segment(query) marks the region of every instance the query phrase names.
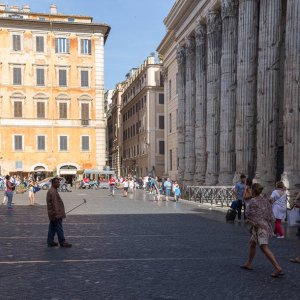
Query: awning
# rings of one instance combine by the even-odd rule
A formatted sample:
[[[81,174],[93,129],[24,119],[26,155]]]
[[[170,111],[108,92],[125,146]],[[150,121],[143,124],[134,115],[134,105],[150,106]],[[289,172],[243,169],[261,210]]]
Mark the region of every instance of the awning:
[[[115,175],[115,172],[113,171],[100,170],[94,169],[86,169],[85,171],[84,169],[84,174],[87,175]]]
[[[60,169],[60,172],[59,170],[60,175],[75,175],[77,174],[77,170],[65,169]]]

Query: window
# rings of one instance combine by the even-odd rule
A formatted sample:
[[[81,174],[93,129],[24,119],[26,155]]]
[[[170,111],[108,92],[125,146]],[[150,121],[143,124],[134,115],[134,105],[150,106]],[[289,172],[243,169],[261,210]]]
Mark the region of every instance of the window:
[[[84,151],[89,151],[90,149],[89,140],[89,136],[82,136],[81,139],[81,150]]]
[[[165,116],[161,115],[159,117],[159,129],[164,129],[164,117]]]
[[[172,150],[169,150],[169,169],[171,172],[172,168]]]
[[[44,119],[45,117],[45,102],[37,102],[37,118],[40,119]]]
[[[14,117],[17,118],[22,118],[22,101],[14,101]]]
[[[163,141],[159,141],[159,153],[160,155],[164,155],[165,153],[165,142]]]
[[[81,103],[81,119],[84,120],[89,120],[89,104],[87,103]]]
[[[63,69],[60,69],[59,72],[59,86],[67,86],[67,71]]]
[[[42,68],[37,68],[36,71],[36,82],[37,86],[44,86],[45,84],[45,70]]]
[[[46,149],[45,136],[37,136],[37,150],[40,151],[45,151]]]
[[[63,102],[59,103],[59,119],[67,119],[67,103]]]
[[[21,51],[21,35],[17,34],[14,34],[12,35],[13,51]]]
[[[70,43],[69,38],[56,38],[55,41],[55,52],[58,53],[69,53],[70,45]]]
[[[17,151],[22,151],[23,149],[23,136],[21,135],[15,135],[14,138],[14,150]]]
[[[39,17],[39,21],[45,21],[46,20],[45,17]]]
[[[22,83],[22,72],[21,67],[13,67],[13,85],[21,85]]]
[[[172,87],[172,83],[170,79],[169,82],[169,100],[171,100],[171,94],[172,90],[171,92]]]
[[[159,104],[164,104],[164,94],[160,93],[159,96]]]
[[[85,70],[81,70],[81,87],[89,87],[89,71]]]
[[[89,39],[81,39],[80,42],[80,54],[87,55],[91,55],[91,40]]]
[[[66,136],[59,136],[59,150],[62,151],[68,151],[68,137]]]
[[[170,112],[169,117],[169,131],[171,134],[172,130],[172,115]]]
[[[15,169],[22,169],[23,167],[22,161],[15,161]]]
[[[36,52],[43,53],[44,51],[44,36],[36,36]]]
[[[68,18],[68,22],[75,22],[75,19],[73,18]]]

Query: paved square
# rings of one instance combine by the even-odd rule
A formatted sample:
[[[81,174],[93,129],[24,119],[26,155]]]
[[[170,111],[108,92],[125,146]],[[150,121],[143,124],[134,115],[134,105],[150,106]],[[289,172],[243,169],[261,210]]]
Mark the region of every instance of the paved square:
[[[224,213],[212,210],[203,209],[195,205],[180,203],[153,202],[153,197],[141,191],[136,192],[127,198],[121,197],[119,190],[115,197],[108,197],[108,190],[94,191],[76,190],[70,193],[61,193],[67,210],[81,203],[83,198],[87,199],[87,204],[72,212],[64,223],[66,237],[73,245],[72,249],[46,248],[46,239],[48,223],[44,191],[37,193],[37,206],[29,208],[26,194],[14,196],[15,207],[13,211],[7,211],[6,206],[0,206],[1,231],[0,236],[0,299],[260,299],[299,299],[300,265],[290,263],[288,259],[298,252],[298,244],[294,229],[287,231],[288,238],[283,240],[272,240],[271,246],[286,274],[283,278],[273,279],[269,275],[273,269],[259,251],[255,263],[255,270],[251,272],[240,270],[239,264],[243,263],[247,255],[248,229],[242,224],[225,224]]]

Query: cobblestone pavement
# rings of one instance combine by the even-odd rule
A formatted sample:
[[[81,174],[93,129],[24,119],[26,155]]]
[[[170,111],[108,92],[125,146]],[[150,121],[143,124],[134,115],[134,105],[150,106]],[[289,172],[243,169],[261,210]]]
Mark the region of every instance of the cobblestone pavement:
[[[177,203],[154,202],[152,196],[140,191],[126,198],[120,196],[120,190],[115,197],[109,197],[107,191],[88,191],[76,190],[70,193],[61,193],[67,210],[81,203],[83,198],[87,199],[87,204],[72,212],[64,223],[66,237],[73,245],[72,249],[46,248],[46,238],[48,222],[45,205],[45,191],[37,193],[37,206],[28,207],[27,195],[16,195],[13,200],[15,206],[13,211],[8,211],[5,206],[0,206],[0,220],[1,224],[0,241],[0,299],[164,299],[299,299],[300,265],[290,263],[288,259],[298,252],[298,244],[294,229],[287,231],[288,238],[283,240],[271,240],[271,246],[285,272],[285,277],[277,279],[270,278],[272,267],[258,250],[254,271],[244,271],[239,268],[239,264],[243,263],[247,255],[248,229],[243,223],[230,224],[224,221],[224,213],[181,202]]]

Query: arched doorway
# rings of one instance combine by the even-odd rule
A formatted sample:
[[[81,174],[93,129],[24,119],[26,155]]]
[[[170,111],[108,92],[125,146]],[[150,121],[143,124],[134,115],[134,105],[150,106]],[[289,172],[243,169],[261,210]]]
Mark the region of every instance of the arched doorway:
[[[77,169],[78,171],[78,166],[77,166],[73,164],[62,164],[64,165],[60,165],[58,169],[58,175],[65,178],[67,183],[73,185],[73,183],[76,179]]]
[[[44,180],[47,176],[48,178],[49,174],[48,170],[46,166],[42,164],[36,164],[36,165],[32,167],[33,173],[33,177],[34,175],[35,180],[39,181]]]

